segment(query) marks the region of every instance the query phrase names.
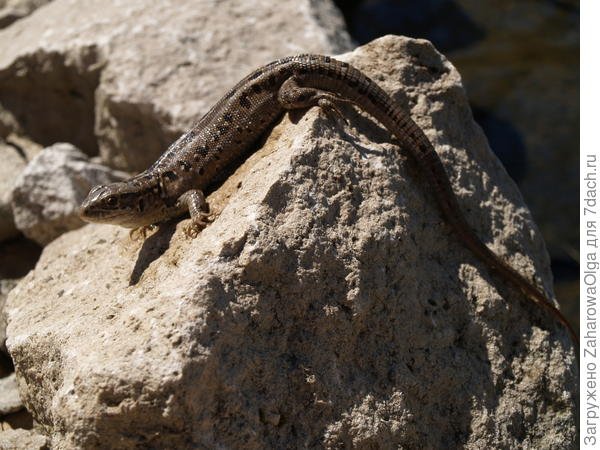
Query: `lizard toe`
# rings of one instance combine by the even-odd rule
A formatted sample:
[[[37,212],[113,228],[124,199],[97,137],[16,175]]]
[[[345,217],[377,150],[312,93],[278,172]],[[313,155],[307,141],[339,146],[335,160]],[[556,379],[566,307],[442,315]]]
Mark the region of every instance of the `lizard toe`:
[[[201,216],[199,218],[193,219],[185,226],[183,230],[185,234],[188,238],[196,238],[201,231],[210,223],[205,217]]]
[[[155,229],[155,225],[147,225],[140,227],[130,230],[129,235],[130,239],[136,241],[143,240],[147,237],[148,233],[154,230]]]

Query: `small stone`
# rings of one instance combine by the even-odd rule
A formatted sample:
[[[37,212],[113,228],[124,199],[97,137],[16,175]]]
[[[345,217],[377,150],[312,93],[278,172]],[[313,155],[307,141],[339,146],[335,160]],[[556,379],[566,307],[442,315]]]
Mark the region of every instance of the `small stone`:
[[[34,430],[18,429],[9,429],[7,430],[0,431],[0,450],[49,450],[49,445],[48,438],[40,434]]]
[[[20,398],[16,381],[16,378],[14,372],[10,375],[2,378],[0,378],[0,417],[16,412],[24,408],[23,403]]]
[[[18,150],[0,139],[0,161],[3,161],[0,165],[0,241],[6,240],[18,235],[18,231],[14,223],[13,213],[11,207],[11,196],[14,183],[18,175],[25,167],[27,163],[23,156],[19,154]]]
[[[127,174],[112,170],[102,165],[91,163],[88,157],[70,144],[60,143],[46,148],[35,157],[22,172],[16,181],[13,189],[11,201],[16,227],[27,237],[43,246],[63,233],[84,225],[77,213],[79,206],[92,187],[98,184],[105,184],[126,178]]]

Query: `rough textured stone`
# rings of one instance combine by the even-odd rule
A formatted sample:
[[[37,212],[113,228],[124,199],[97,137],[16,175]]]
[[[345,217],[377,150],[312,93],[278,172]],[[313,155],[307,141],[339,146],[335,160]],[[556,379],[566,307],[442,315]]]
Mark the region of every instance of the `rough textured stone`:
[[[88,157],[70,144],[62,143],[46,148],[28,164],[15,183],[11,200],[15,223],[17,227],[25,236],[43,245],[65,232],[80,227],[83,223],[77,214],[77,209],[91,188],[98,184],[105,184],[125,178],[127,174],[115,171],[99,164],[90,162]]]
[[[557,2],[542,2],[528,0],[511,3],[500,0],[481,2],[474,0],[459,0],[469,16],[485,29],[485,38],[471,46],[447,55],[463,74],[471,102],[480,112],[475,117],[484,127],[490,141],[495,141],[493,148],[501,158],[516,181],[541,231],[554,264],[555,290],[566,315],[578,331],[579,319],[579,225],[579,150],[580,95],[579,82],[579,2],[572,0]],[[511,129],[515,138],[505,138]]]
[[[201,0],[174,0],[157,2],[148,0],[119,1],[91,0],[84,2],[69,0],[56,0],[42,10],[0,32],[0,105],[12,112],[27,134],[47,146],[59,141],[71,142],[90,156],[99,150],[107,164],[121,168],[140,171],[146,169],[172,141],[202,115],[231,86],[252,69],[277,57],[304,52],[334,53],[350,49],[350,41],[344,29],[342,18],[329,1],[289,0],[278,2],[276,14],[271,0],[214,2]]]
[[[577,359],[565,331],[490,272],[461,245],[445,225],[422,178],[384,130],[367,117],[346,108],[351,127],[337,123],[315,109],[284,119],[269,135],[264,145],[208,200],[219,217],[194,240],[183,233],[185,221],[163,227],[142,243],[129,240],[127,229],[95,224],[63,235],[46,247],[37,266],[8,296],[8,347],[13,357],[24,402],[51,437],[54,448],[271,448],[575,448],[576,440]],[[491,152],[480,128],[473,121],[459,76],[451,64],[425,41],[386,37],[343,57],[375,78],[419,122],[440,153],[468,219],[478,234],[512,265],[552,293],[548,257],[538,231],[515,186]]]
[[[5,345],[6,335],[6,323],[5,306],[6,298],[9,291],[13,289],[18,280],[0,279],[0,352],[7,353]]]
[[[579,160],[579,48],[579,2],[575,0],[548,1],[528,0],[515,1],[495,0],[423,0],[416,2],[381,0],[338,2],[345,15],[351,35],[360,42],[367,42],[383,34],[398,33],[429,39],[444,52],[461,73],[477,123],[481,125],[493,149],[517,184],[542,233],[553,263],[555,289],[564,313],[577,331],[579,319],[579,228],[578,224]]]
[[[0,431],[0,450],[48,450],[48,439],[44,436],[33,430],[15,429],[6,430]]]
[[[383,34],[398,33],[429,39],[444,52],[461,73],[477,121],[484,129],[492,147],[520,188],[542,232],[552,258],[564,261],[575,261],[573,269],[577,272],[577,257],[573,258],[579,246],[578,208],[579,170],[579,131],[579,2],[575,0],[548,1],[530,0],[511,1],[501,0],[424,0],[417,2],[370,0],[338,3],[343,10],[352,36],[360,42],[367,42]],[[571,297],[576,304],[579,296]]]

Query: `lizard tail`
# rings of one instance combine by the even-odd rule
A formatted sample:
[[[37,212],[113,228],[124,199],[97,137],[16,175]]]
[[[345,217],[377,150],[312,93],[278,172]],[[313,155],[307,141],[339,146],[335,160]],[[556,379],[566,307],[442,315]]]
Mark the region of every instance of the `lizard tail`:
[[[547,311],[567,329],[574,343],[578,346],[580,342],[575,331],[563,314],[554,306],[548,297],[531,282],[502,260],[481,241],[464,218],[444,167],[433,146],[423,131],[412,119],[409,114],[402,110],[397,103],[374,82],[361,72],[347,64],[331,60],[335,68],[326,71],[327,75],[334,74],[335,80],[330,79],[327,83],[335,83],[335,90],[356,104],[384,125],[410,153],[416,161],[427,182],[431,185],[434,196],[447,221],[463,244],[499,275],[503,277],[517,288],[531,301]]]

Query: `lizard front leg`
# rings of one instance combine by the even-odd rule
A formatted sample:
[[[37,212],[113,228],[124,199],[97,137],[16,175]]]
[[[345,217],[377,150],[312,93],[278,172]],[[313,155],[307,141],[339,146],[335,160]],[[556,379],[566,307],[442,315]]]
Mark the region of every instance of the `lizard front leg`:
[[[148,233],[156,229],[158,225],[154,224],[150,224],[152,225],[146,225],[132,229],[130,230],[129,234],[129,238],[134,241],[145,240],[148,234]]]
[[[212,220],[211,216],[209,213],[209,206],[202,191],[197,189],[193,189],[187,191],[178,198],[176,206],[190,212],[191,221],[184,229],[185,234],[189,237],[196,237],[200,231],[206,227]]]
[[[342,103],[350,104],[354,105],[354,102],[331,92],[310,87],[301,86],[298,79],[293,75],[283,83],[278,92],[278,100],[282,107],[288,110],[301,109],[316,106],[321,107],[325,113],[331,115],[347,124],[348,123],[338,105]]]

